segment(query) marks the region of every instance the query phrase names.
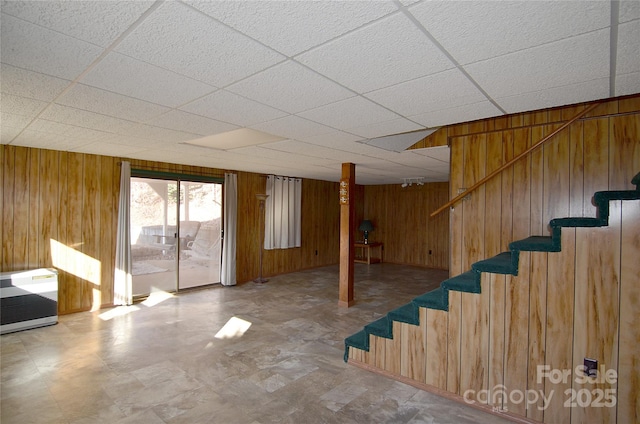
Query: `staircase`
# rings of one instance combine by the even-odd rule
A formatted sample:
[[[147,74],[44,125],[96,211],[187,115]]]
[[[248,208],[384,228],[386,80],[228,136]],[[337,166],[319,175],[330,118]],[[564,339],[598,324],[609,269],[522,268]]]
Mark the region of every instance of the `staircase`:
[[[469,271],[443,281],[439,288],[415,298],[409,303],[389,312],[381,318],[364,326],[362,330],[346,338],[345,345],[344,359],[347,363],[350,358],[359,361],[363,356],[360,351],[373,355],[380,354],[377,348],[370,351],[371,335],[390,340],[394,340],[394,326],[398,332],[401,327],[396,323],[403,323],[418,327],[426,315],[421,308],[448,312],[450,307],[449,299],[452,292],[480,294],[482,273],[500,274],[518,276],[520,252],[558,252],[562,251],[561,236],[563,227],[605,227],[609,225],[610,201],[621,200],[640,200],[640,172],[632,180],[635,190],[595,192],[593,200],[598,212],[596,218],[580,217],[557,218],[550,221],[551,236],[534,236],[510,243],[509,251],[501,253],[491,258],[474,263]],[[446,343],[447,337],[447,325],[439,327],[441,333],[438,339]],[[366,361],[374,366],[381,361],[368,356]]]

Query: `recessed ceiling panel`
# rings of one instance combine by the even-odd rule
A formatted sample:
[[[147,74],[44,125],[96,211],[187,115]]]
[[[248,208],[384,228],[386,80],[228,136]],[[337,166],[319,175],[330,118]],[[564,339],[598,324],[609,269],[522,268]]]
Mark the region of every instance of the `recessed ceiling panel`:
[[[364,93],[393,85],[412,79],[449,69],[454,66],[438,48],[414,25],[403,14],[396,14],[353,32],[299,56],[298,60],[334,80],[360,93]]]
[[[352,92],[295,62],[287,61],[255,75],[228,87],[227,90],[272,106],[290,113],[295,113],[314,108],[355,96]]]
[[[188,76],[215,86],[222,87],[282,61],[286,57],[225,26],[184,4],[174,1],[164,3],[117,46],[117,51],[180,74]]]
[[[189,1],[188,3],[213,17],[288,56],[292,56],[348,32],[365,24],[397,10],[393,2],[311,1],[269,1],[255,2],[233,1]]]
[[[190,140],[185,144],[190,144],[213,149],[224,150],[236,149],[241,147],[252,146],[282,140],[283,137],[247,128],[243,128],[214,135]]]

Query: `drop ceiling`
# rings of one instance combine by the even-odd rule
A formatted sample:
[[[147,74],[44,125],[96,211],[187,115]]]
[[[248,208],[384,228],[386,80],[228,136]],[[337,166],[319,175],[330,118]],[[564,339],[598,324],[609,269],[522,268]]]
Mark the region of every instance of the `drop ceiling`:
[[[445,125],[611,97],[640,93],[640,1],[471,1],[1,1],[1,144],[17,145],[334,181],[339,180],[342,162],[354,162],[358,184],[399,184],[407,177],[424,177],[425,181],[448,181],[448,147],[403,151],[407,133],[432,130]],[[265,142],[229,141],[204,146],[196,140],[224,139],[225,133],[240,134],[266,132]]]

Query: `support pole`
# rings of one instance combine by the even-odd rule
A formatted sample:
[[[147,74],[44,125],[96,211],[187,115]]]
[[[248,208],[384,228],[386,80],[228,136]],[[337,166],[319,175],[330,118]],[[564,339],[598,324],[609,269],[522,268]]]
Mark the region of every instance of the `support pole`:
[[[354,266],[355,253],[354,240],[355,218],[355,165],[351,163],[343,163],[339,197],[340,207],[340,261],[339,284],[339,301],[338,303],[340,307],[351,307],[354,303]]]

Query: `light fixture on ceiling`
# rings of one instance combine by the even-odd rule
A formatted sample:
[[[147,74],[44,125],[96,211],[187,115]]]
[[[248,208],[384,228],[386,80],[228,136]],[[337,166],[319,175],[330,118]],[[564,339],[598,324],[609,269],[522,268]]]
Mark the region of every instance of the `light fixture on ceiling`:
[[[424,177],[412,177],[408,178],[403,178],[403,182],[401,185],[402,188],[405,188],[414,184],[420,186],[424,185]]]

